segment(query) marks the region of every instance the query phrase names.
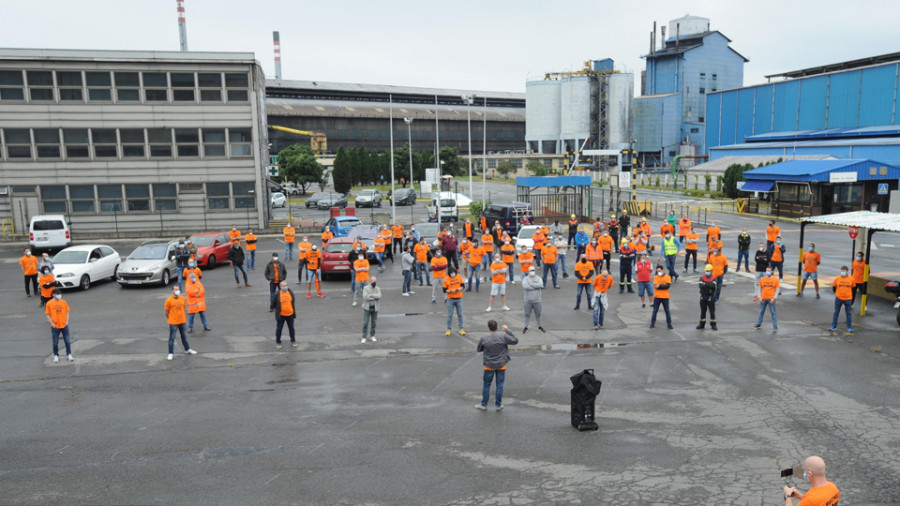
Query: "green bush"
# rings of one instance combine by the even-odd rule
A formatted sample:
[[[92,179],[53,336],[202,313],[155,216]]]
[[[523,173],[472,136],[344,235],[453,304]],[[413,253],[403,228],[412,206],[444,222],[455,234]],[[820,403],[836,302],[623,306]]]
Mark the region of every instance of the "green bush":
[[[480,216],[483,210],[481,201],[477,201],[473,200],[469,205],[469,212],[471,216],[476,218]],[[486,200],[485,205],[490,205],[491,202],[487,201]]]
[[[711,175],[707,173],[708,174],[704,174],[705,186],[705,188],[707,192],[711,191],[711,185],[712,177]]]

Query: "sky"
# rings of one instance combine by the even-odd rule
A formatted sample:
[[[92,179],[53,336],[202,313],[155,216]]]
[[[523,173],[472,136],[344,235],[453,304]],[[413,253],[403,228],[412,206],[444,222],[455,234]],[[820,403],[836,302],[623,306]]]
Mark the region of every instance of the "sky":
[[[457,0],[449,2],[413,0],[352,1],[264,0],[185,0],[189,49],[193,51],[231,51],[254,52],[267,77],[274,77],[272,31],[280,30],[282,50],[282,77],[288,79],[495,91],[524,92],[526,81],[541,79],[545,72],[579,70],[586,60],[612,58],[618,70],[634,72],[636,94],[654,20],[658,27],[686,14],[710,18],[711,28],[732,39],[731,47],[750,60],[744,67],[744,85],[766,82],[765,75],[900,51],[897,23],[900,18],[899,0],[791,0],[717,1],[501,0]],[[0,47],[147,50],[180,50],[175,0],[46,0],[40,1],[0,0]]]

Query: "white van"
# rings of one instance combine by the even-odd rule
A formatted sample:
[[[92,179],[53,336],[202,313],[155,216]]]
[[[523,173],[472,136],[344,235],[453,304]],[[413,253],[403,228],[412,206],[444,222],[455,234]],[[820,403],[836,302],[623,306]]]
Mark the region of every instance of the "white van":
[[[68,247],[72,244],[69,224],[63,215],[40,215],[32,217],[29,226],[29,243],[32,249],[55,249]]]
[[[443,222],[447,221],[451,222],[455,222],[459,221],[459,213],[457,203],[454,199],[446,198],[440,198],[440,221]],[[429,221],[435,222],[438,221],[438,199],[433,197],[429,206],[426,207],[429,215]]]

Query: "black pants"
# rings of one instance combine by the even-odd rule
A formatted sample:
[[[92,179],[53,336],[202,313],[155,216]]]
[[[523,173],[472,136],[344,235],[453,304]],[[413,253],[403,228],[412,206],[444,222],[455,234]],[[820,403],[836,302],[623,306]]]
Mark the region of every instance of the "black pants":
[[[685,250],[684,270],[687,270],[689,265],[689,260],[692,256],[693,260],[693,270],[696,271],[697,269],[697,250]]]
[[[402,253],[403,247],[403,238],[393,238],[392,247],[392,253],[394,253],[398,252]]]
[[[33,287],[34,295],[39,295],[40,293],[38,286],[38,274],[24,276],[24,281],[26,293],[30,296],[31,294],[31,287]]]
[[[458,257],[457,251],[455,250],[452,251],[444,250],[444,255],[448,262],[448,267],[452,266],[454,269],[459,270]]]
[[[575,236],[577,232],[578,231],[574,232],[569,232],[567,244],[567,246],[574,244],[575,240]]]
[[[632,290],[632,276],[633,270],[631,262],[624,262],[620,260],[620,292],[624,290],[627,284],[628,291],[631,292]]]
[[[715,301],[708,300],[705,298],[701,298],[700,303],[701,314],[700,319],[700,323],[705,325],[706,321],[707,309],[709,312],[710,318],[710,322],[712,325],[716,325],[715,306]]]
[[[276,343],[280,345],[282,341],[281,338],[284,325],[287,324],[291,343],[295,343],[296,341],[294,322],[295,322],[295,315],[287,316],[283,316],[279,315],[276,320],[277,324],[276,329]]]
[[[610,231],[610,236],[613,240],[614,248],[616,252],[619,252],[619,245],[618,232],[617,230],[614,230]]]
[[[603,254],[603,259],[601,263],[601,266],[605,261],[606,269],[609,270],[611,266],[611,251],[604,251]]]
[[[303,259],[298,260],[298,282],[303,283],[304,281],[303,271],[307,264],[307,261]]]

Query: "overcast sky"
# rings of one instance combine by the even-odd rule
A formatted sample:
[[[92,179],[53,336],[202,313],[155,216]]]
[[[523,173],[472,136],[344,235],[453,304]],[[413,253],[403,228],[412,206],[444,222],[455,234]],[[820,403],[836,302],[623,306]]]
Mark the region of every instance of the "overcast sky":
[[[635,92],[639,94],[639,76],[654,20],[659,26],[686,14],[710,18],[712,30],[719,30],[732,40],[732,48],[749,59],[744,72],[744,84],[765,82],[763,75],[900,51],[900,0],[791,0],[717,1],[499,0],[459,0],[447,2],[415,0],[350,1],[346,0],[185,0],[188,40],[191,51],[254,51],[267,76],[274,77],[272,30],[281,32],[283,78],[290,79],[523,92],[527,80],[539,79],[548,71],[578,70],[588,59],[614,58],[617,68],[636,74]],[[176,0],[0,0],[0,47],[155,50],[179,50]]]

